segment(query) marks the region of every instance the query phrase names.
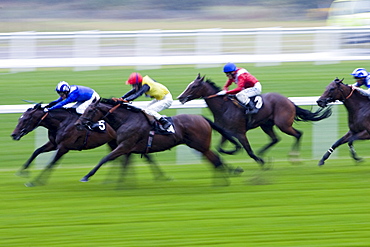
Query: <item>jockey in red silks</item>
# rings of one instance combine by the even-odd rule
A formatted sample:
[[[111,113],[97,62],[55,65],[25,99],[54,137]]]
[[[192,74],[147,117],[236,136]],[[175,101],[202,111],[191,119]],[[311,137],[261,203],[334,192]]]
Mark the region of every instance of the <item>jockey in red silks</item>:
[[[218,92],[217,95],[223,95],[230,94],[234,95],[240,102],[244,104],[250,109],[245,112],[248,114],[253,114],[258,112],[259,108],[257,109],[254,102],[250,100],[250,97],[260,95],[262,91],[262,87],[259,81],[251,74],[247,70],[243,68],[238,68],[235,64],[231,63],[227,63],[224,67],[223,71],[226,75],[228,79],[225,84],[222,91]],[[237,84],[237,88],[228,91],[228,88],[233,82]]]
[[[153,116],[162,125],[164,129],[168,129],[171,125],[171,124],[168,120],[158,113],[159,112],[170,107],[172,105],[173,99],[171,94],[169,90],[163,85],[155,81],[148,76],[142,77],[139,73],[135,72],[131,74],[125,84],[132,85],[133,88],[121,97],[126,101],[132,101],[140,96],[144,94],[148,97],[154,98],[149,104],[143,111],[149,115]]]

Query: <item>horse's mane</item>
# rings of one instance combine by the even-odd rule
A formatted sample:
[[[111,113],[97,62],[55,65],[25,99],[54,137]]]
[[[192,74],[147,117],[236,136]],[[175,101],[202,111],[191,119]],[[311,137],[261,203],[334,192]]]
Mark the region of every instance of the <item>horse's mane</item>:
[[[124,108],[133,112],[141,112],[141,109],[130,104],[125,102],[120,101],[116,101],[112,99],[102,98],[100,99],[100,103],[103,103],[115,106],[118,105],[120,105],[120,107]]]
[[[215,84],[216,83],[211,80],[212,79],[207,78],[205,82],[209,84],[218,91],[222,90],[221,89],[220,87]]]
[[[77,115],[76,110],[73,108],[57,108],[59,109],[55,109],[51,112],[55,113],[59,113],[57,112],[63,113],[67,112],[68,113]],[[44,106],[43,108],[41,103],[36,103],[34,107],[27,109],[30,110],[44,110],[45,107]]]

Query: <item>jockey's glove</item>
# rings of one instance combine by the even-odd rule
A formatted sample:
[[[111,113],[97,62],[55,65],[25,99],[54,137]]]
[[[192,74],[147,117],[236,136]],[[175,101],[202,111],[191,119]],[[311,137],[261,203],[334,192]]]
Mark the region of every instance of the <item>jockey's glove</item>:
[[[216,95],[223,96],[221,95],[226,95],[226,91],[224,90],[221,91],[216,94]]]
[[[45,109],[42,111],[47,112],[50,110],[48,108],[43,108]]]

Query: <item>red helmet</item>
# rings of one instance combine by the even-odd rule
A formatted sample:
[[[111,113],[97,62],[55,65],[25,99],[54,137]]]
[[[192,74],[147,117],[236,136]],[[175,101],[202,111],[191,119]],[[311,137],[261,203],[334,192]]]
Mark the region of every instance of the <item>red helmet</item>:
[[[139,73],[135,72],[131,74],[126,82],[126,84],[134,85],[135,84],[141,83],[143,78],[142,77]]]

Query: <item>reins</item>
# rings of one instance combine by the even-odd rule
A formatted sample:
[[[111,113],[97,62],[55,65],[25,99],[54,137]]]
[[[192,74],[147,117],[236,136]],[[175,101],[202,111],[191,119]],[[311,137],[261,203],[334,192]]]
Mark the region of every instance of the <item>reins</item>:
[[[352,96],[354,91],[355,91],[355,87],[351,86],[349,87],[351,87],[351,91],[349,95],[346,97],[345,96],[345,100],[346,100]]]
[[[212,94],[214,95],[210,95],[202,98],[204,99],[208,99],[213,98],[220,95],[214,94]]]
[[[45,119],[48,114],[48,112],[46,112],[39,121],[33,129],[28,132],[30,132],[34,130],[39,126],[40,126],[41,122]]]

